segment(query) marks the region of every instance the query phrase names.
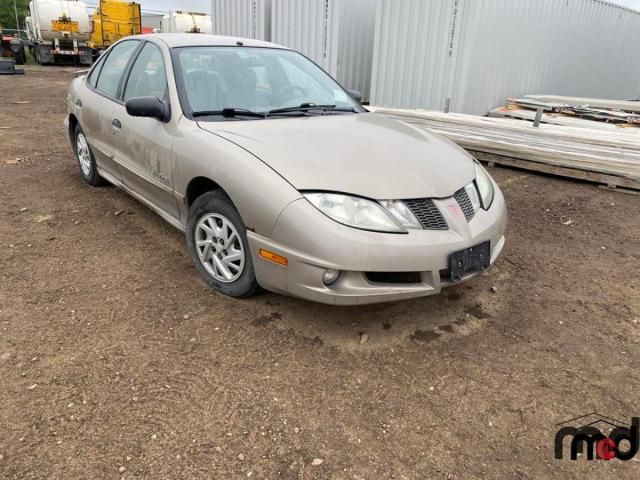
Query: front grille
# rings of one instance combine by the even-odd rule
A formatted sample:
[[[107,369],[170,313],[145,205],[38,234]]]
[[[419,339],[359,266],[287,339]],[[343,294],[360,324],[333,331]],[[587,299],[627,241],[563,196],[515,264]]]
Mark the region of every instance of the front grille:
[[[446,230],[448,227],[446,222],[438,208],[431,199],[427,198],[421,199],[402,200],[404,203],[418,220],[424,229],[437,230]]]
[[[470,198],[464,187],[454,193],[454,199],[456,200],[464,214],[467,221],[471,220],[475,214],[474,208]]]

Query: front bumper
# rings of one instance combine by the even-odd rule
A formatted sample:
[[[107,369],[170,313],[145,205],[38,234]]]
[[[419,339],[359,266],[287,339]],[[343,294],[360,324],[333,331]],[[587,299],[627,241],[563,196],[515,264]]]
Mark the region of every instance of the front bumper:
[[[392,301],[436,294],[445,286],[452,284],[442,273],[448,268],[449,254],[489,240],[491,247],[491,265],[495,262],[504,247],[507,218],[504,197],[495,185],[495,198],[489,211],[479,210],[468,223],[454,198],[434,200],[449,225],[449,230],[409,230],[409,234],[393,234],[364,231],[341,225],[322,214],[305,199],[294,200],[280,215],[270,239],[252,232],[247,233],[257,280],[267,290],[334,305],[356,305]],[[371,281],[365,272],[411,272],[419,274],[419,280],[412,283],[383,283]],[[262,258],[259,254],[261,248],[286,257],[289,263],[286,267]],[[330,286],[323,285],[322,276],[326,269],[337,269],[342,273],[335,283]],[[478,274],[472,273],[464,276],[463,281]]]

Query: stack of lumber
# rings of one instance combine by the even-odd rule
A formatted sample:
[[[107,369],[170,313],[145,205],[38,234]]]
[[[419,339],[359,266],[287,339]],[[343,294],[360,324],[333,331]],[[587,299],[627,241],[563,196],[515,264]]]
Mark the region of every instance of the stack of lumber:
[[[544,112],[539,120],[543,123],[614,131],[624,129],[640,134],[640,102],[634,101],[625,101],[572,97],[568,97],[537,95],[527,95],[521,98],[510,98],[505,106],[497,108],[489,112],[489,116],[495,117],[512,118],[527,120],[534,120],[538,108]],[[598,122],[589,122],[593,120]]]
[[[596,122],[590,119],[573,117],[562,113],[544,111],[540,119],[541,123],[567,126],[579,128],[585,128],[615,132],[627,131],[627,133],[640,135],[640,128],[626,124],[618,124],[602,122]],[[517,104],[509,104],[492,110],[487,114],[491,117],[500,118],[509,118],[529,121],[533,122],[536,116],[536,111],[524,108],[520,108]]]
[[[619,100],[592,98],[551,95],[525,95],[525,98],[541,102],[552,103],[557,103],[567,105],[589,106],[597,108],[635,112],[640,112],[640,101]]]
[[[413,110],[370,107],[370,110],[397,118],[422,129],[443,135],[473,153],[477,158],[495,163],[592,181],[615,187],[622,187],[640,190],[640,135],[626,133],[622,131],[608,131],[571,126],[544,124],[534,128],[532,123],[519,120],[423,110]]]

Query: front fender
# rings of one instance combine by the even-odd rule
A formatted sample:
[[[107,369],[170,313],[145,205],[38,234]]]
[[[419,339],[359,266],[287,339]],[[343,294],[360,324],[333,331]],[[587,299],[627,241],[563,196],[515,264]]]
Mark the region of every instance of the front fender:
[[[213,133],[203,130],[192,120],[182,116],[172,148],[172,175],[179,202],[181,221],[186,224],[188,209],[186,191],[190,181],[197,177],[205,177],[218,184],[232,200],[248,229],[266,237],[270,237],[277,219],[286,206],[294,200],[301,198],[301,194],[280,175],[254,155],[236,144]]]

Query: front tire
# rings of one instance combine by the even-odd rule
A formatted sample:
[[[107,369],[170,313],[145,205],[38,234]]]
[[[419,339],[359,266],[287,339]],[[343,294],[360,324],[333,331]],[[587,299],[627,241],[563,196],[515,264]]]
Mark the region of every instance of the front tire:
[[[82,179],[88,184],[95,187],[104,185],[106,183],[102,177],[98,174],[95,159],[82,128],[77,124],[74,131],[74,149],[79,166]]]
[[[246,235],[246,228],[239,214],[228,197],[221,191],[210,191],[198,197],[190,208],[186,231],[187,242],[189,251],[196,268],[208,285],[226,295],[237,298],[248,298],[258,293],[260,288],[257,282]]]

